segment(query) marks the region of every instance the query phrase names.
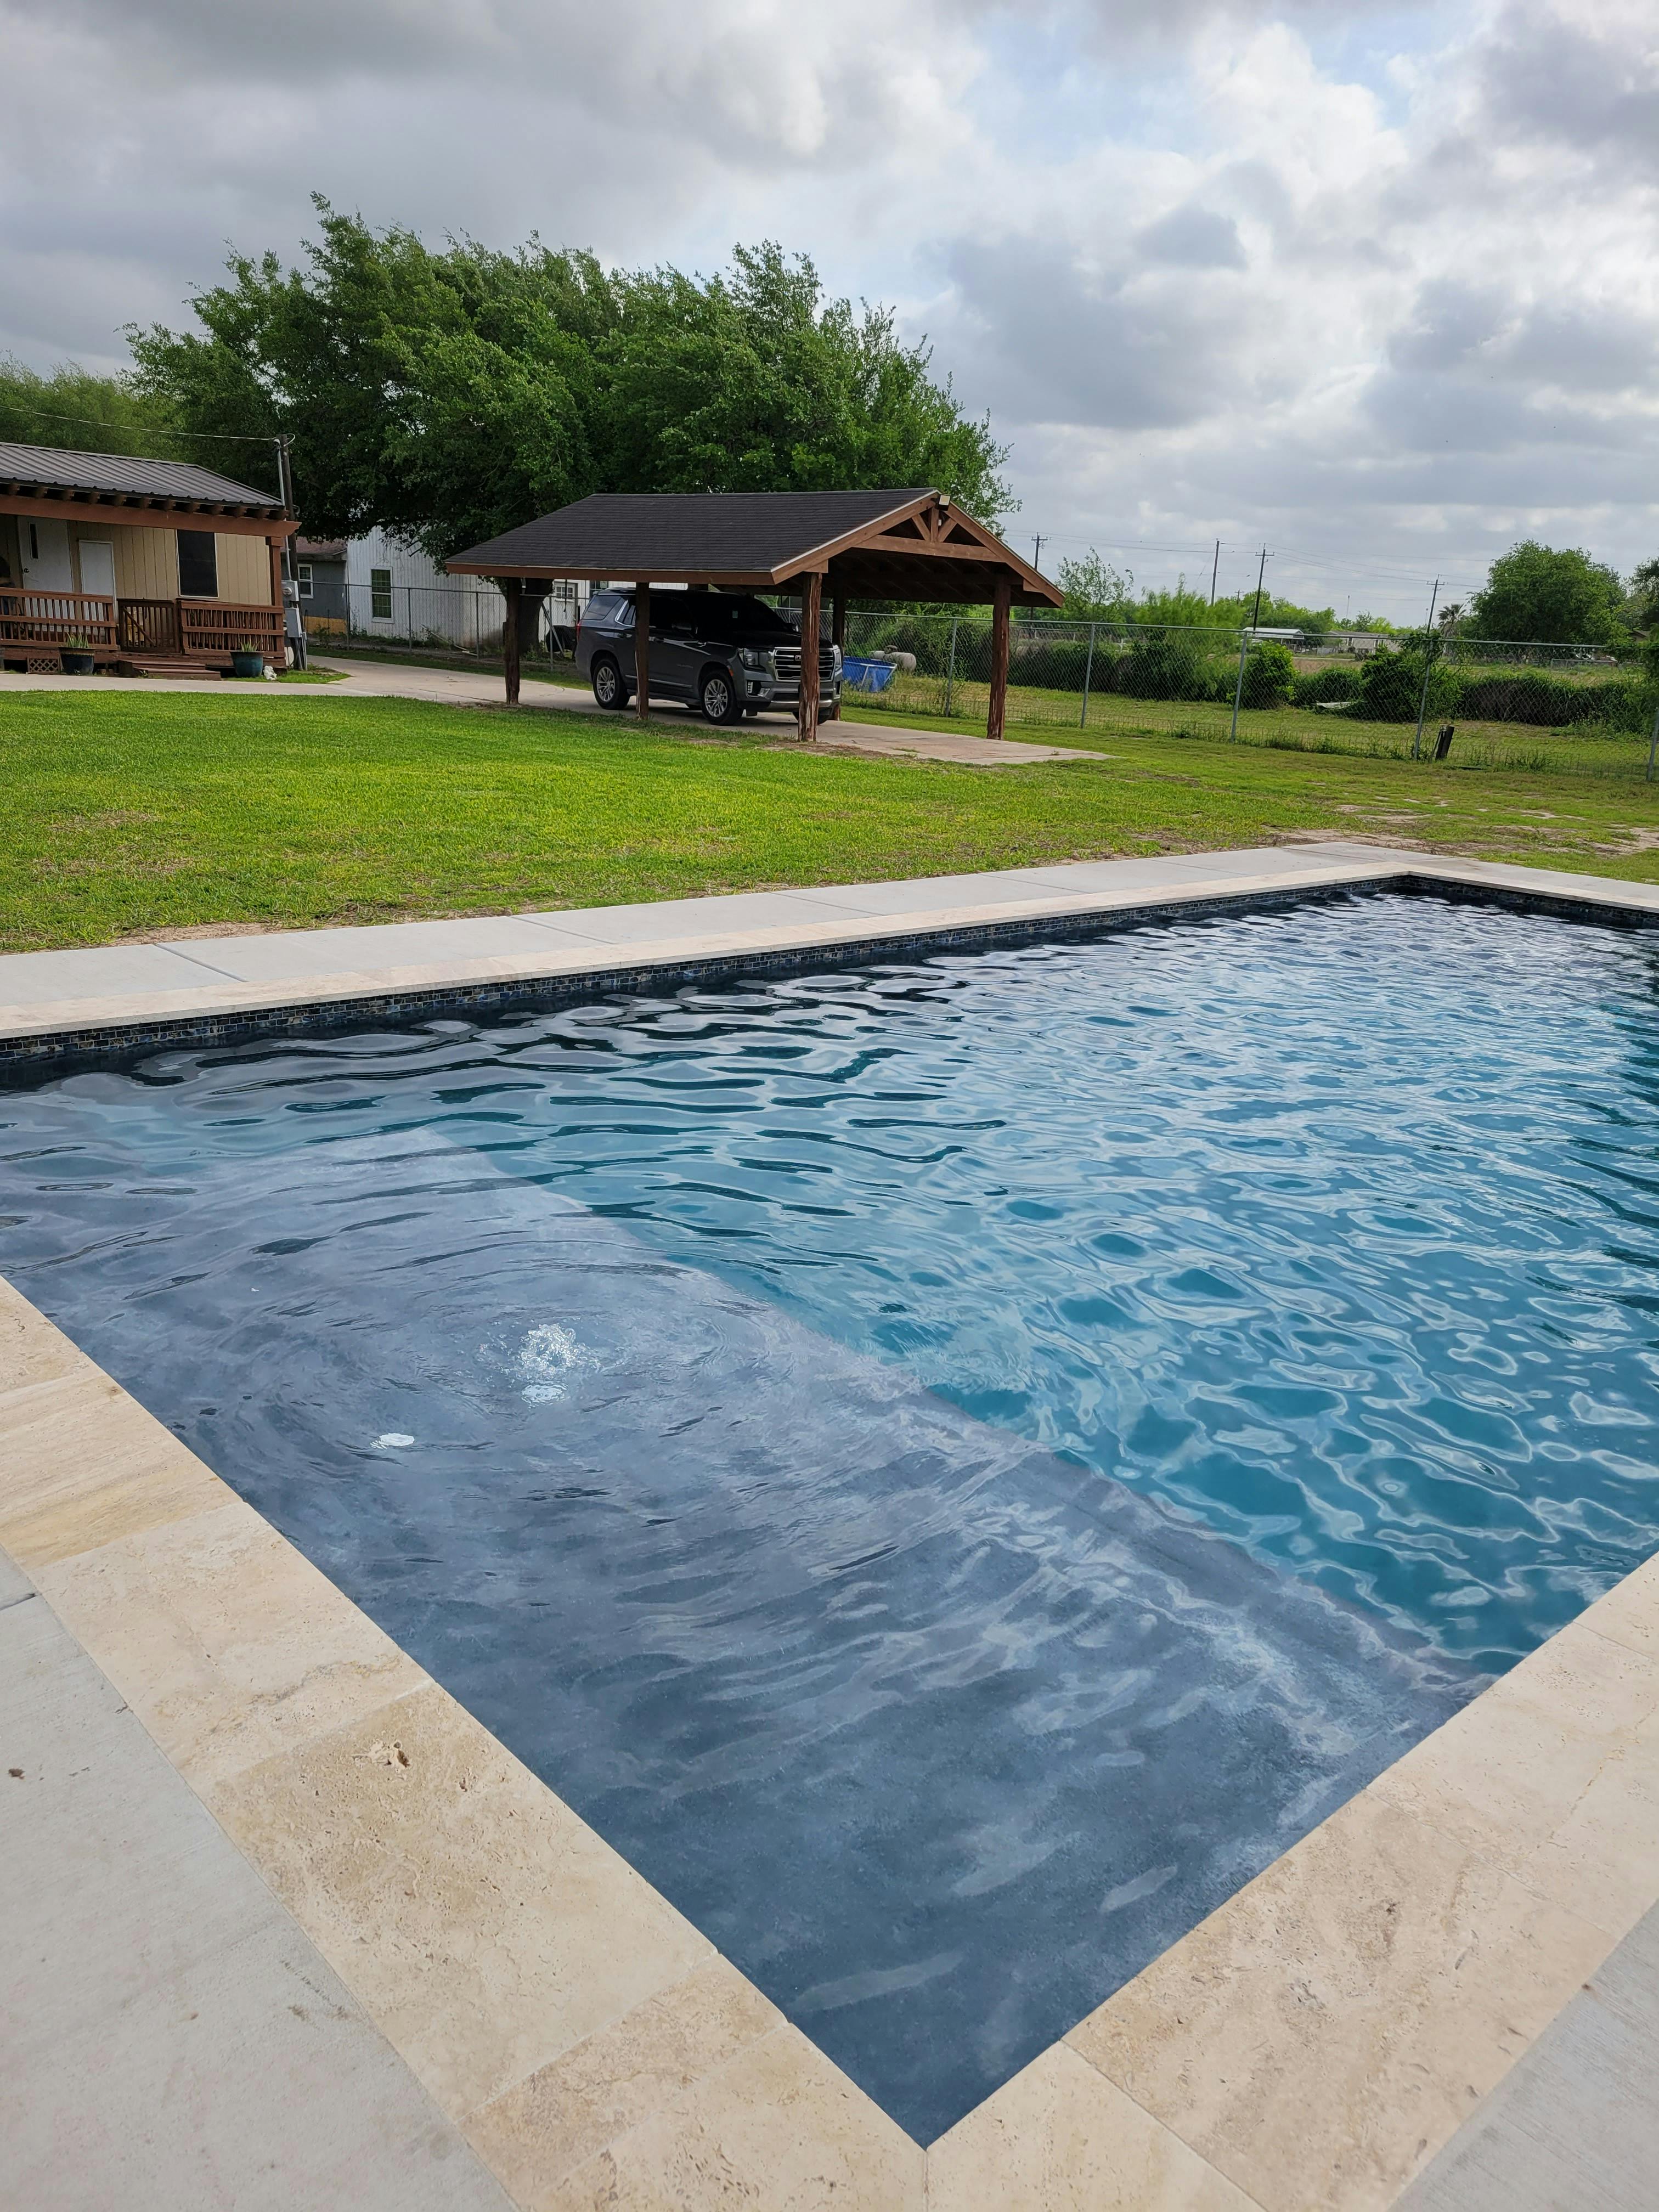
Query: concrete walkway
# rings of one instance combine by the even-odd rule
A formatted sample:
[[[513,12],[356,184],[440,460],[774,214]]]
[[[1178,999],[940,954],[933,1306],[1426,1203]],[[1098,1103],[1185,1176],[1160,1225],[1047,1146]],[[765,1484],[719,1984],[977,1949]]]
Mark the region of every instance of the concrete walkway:
[[[301,700],[393,697],[461,707],[503,707],[502,679],[489,672],[312,657],[314,669],[339,675],[340,682],[324,685],[142,679],[147,691]],[[969,766],[1002,768],[1111,757],[1089,749],[1011,738],[994,742],[976,735],[839,720],[822,725],[817,748],[885,757],[929,759]],[[604,716],[586,687],[530,679],[521,687],[521,709]],[[9,691],[136,691],[140,680],[124,678],[0,675],[0,700]],[[659,705],[653,709],[648,726],[677,735],[718,736],[719,732],[682,707]],[[744,724],[746,731],[791,743],[793,720],[781,714]],[[618,729],[639,726],[633,715],[611,715]]]
[[[6,1911],[0,1916],[0,1976],[5,2014],[0,2075],[1,2202],[45,2212],[137,2212],[137,2208],[235,2208],[235,2212],[351,2206],[354,2212],[507,2212],[507,2197],[71,1634],[3,1552],[0,1555],[0,1863],[5,1867]]]
[[[1642,1919],[1400,2200],[1399,2212],[1650,2212],[1659,2195],[1659,1909]]]

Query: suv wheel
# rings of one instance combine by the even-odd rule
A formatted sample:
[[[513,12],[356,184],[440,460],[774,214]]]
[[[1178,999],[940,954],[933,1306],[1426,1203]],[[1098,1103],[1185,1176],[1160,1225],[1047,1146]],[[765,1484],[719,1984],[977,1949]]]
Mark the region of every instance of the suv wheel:
[[[627,703],[627,691],[616,662],[608,657],[600,657],[594,660],[590,675],[593,696],[601,708],[615,712],[624,708]]]
[[[744,704],[732,678],[726,669],[715,667],[705,671],[699,689],[700,703],[704,718],[710,723],[725,725],[739,720],[744,712]]]

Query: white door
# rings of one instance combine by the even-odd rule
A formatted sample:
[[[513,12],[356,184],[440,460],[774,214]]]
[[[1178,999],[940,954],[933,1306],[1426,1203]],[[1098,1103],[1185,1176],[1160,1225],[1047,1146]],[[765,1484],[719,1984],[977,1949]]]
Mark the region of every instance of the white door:
[[[115,594],[114,546],[112,541],[92,541],[82,539],[78,547],[82,593],[106,596],[113,600]]]
[[[25,587],[36,592],[70,592],[74,588],[68,523],[61,520],[19,519],[22,580]]]

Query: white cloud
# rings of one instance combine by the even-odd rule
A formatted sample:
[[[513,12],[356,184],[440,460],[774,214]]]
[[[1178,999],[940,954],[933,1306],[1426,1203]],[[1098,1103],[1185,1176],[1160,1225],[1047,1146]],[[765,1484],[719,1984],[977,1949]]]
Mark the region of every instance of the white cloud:
[[[1024,530],[1066,549],[1141,539],[1198,549],[1212,538],[1328,553],[1336,566],[1302,565],[1301,586],[1411,609],[1422,575],[1447,562],[1463,591],[1519,528],[1584,543],[1624,568],[1658,548],[1659,40],[1650,0],[1468,0],[1439,10],[1284,0],[617,0],[603,10],[561,0],[294,0],[283,10],[219,0],[0,0],[9,118],[0,147],[0,342],[31,360],[118,360],[121,324],[177,316],[188,289],[216,275],[227,244],[295,253],[314,189],[372,219],[513,244],[532,231],[621,260],[715,264],[735,241],[771,235],[812,253],[836,288],[891,301],[1010,441]],[[1150,554],[1132,564],[1162,575],[1184,557]]]

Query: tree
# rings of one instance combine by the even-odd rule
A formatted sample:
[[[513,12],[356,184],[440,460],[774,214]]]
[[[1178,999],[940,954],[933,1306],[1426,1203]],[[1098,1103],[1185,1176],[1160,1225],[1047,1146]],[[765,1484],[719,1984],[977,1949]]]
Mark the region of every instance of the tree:
[[[1359,720],[1397,722],[1415,721],[1420,709],[1429,717],[1454,711],[1460,687],[1456,673],[1441,655],[1439,638],[1425,630],[1404,633],[1399,650],[1379,651],[1368,657],[1358,671],[1357,716]]]
[[[299,267],[233,254],[225,282],[193,298],[199,331],[131,331],[137,385],[192,429],[285,429],[292,437],[301,512],[318,533],[355,535],[376,524],[441,557],[590,491],[775,489],[933,483],[986,521],[1008,510],[1002,449],[932,374],[927,348],[900,343],[887,311],[825,298],[813,264],[771,244],[737,250],[731,271],[702,280],[672,270],[609,273],[592,254],[528,245],[508,254],[461,239],[434,251],[407,229],[376,231],[318,199],[319,234]]]
[[[1247,655],[1239,690],[1240,703],[1246,708],[1259,708],[1279,707],[1290,702],[1297,670],[1289,650],[1281,641],[1268,640],[1252,644]]]
[[[187,454],[192,450],[173,437],[176,427],[167,408],[135,388],[129,379],[100,375],[68,362],[43,375],[8,357],[0,359],[0,440],[43,447],[125,454]]]
[[[1119,572],[1113,565],[1103,560],[1092,546],[1085,558],[1060,560],[1058,576],[1064,595],[1061,612],[1075,620],[1121,620],[1128,617],[1133,604],[1133,574]]]
[[[1621,611],[1631,626],[1650,630],[1659,624],[1659,555],[1637,566],[1630,576],[1628,597]]]
[[[1556,550],[1530,539],[1516,544],[1492,564],[1486,584],[1471,602],[1471,635],[1490,640],[1594,644],[1606,643],[1613,635],[1625,587],[1614,570],[1596,562],[1583,550]]]

